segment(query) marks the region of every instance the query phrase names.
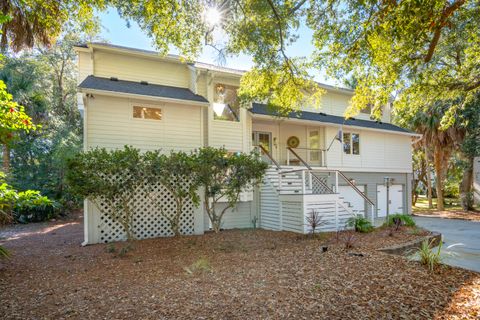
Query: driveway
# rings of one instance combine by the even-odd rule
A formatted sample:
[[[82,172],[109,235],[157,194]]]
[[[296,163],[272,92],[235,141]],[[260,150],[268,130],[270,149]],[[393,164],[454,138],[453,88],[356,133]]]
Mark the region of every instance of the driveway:
[[[470,221],[454,219],[431,218],[423,217],[415,217],[416,224],[431,231],[436,231],[442,233],[444,244],[442,250],[445,263],[450,265],[480,272],[480,222],[476,221]]]

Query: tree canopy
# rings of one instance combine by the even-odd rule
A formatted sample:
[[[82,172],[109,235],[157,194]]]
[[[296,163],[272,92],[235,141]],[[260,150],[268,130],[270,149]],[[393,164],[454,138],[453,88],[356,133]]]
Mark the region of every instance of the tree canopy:
[[[444,117],[444,126],[452,123],[456,109],[460,108],[480,89],[480,79],[478,75],[480,41],[480,6],[478,2],[465,0],[430,0],[421,2],[409,0],[380,2],[351,0],[337,1],[300,0],[296,1],[255,0],[219,1],[209,2],[210,7],[217,7],[221,14],[220,22],[212,26],[205,16],[206,8],[196,1],[133,1],[116,0],[109,3],[118,8],[122,17],[139,22],[141,28],[151,35],[161,52],[166,52],[170,45],[176,46],[187,59],[192,59],[206,46],[214,46],[224,54],[246,54],[253,57],[254,68],[243,76],[240,91],[240,97],[247,100],[259,99],[284,111],[298,108],[308,98],[313,98],[312,104],[317,105],[322,91],[312,79],[312,73],[325,68],[328,75],[340,79],[353,76],[357,81],[349,115],[371,106],[375,116],[380,116],[382,108],[396,93],[395,107],[415,109],[423,108],[434,99],[450,100],[451,107]],[[299,28],[302,24],[314,30],[312,41],[316,49],[310,57],[290,57],[287,50],[299,37]],[[214,40],[215,30],[227,35],[220,44]]]
[[[371,108],[374,115],[379,117],[383,107],[394,97],[394,107],[417,110],[435,99],[449,101],[451,106],[443,118],[442,126],[452,125],[456,110],[465,106],[480,89],[479,67],[480,35],[480,3],[472,0],[428,0],[420,2],[411,0],[391,1],[326,0],[300,0],[294,1],[272,0],[199,1],[195,0],[90,0],[78,2],[67,0],[58,1],[30,0],[21,2],[5,1],[1,11],[13,17],[10,22],[3,24],[3,44],[8,42],[14,50],[31,45],[34,38],[45,44],[58,34],[62,23],[74,18],[87,24],[92,21],[93,7],[101,10],[109,6],[117,9],[121,17],[129,21],[135,21],[151,37],[159,51],[164,54],[174,46],[186,60],[194,60],[206,46],[214,47],[221,55],[247,54],[253,58],[254,68],[242,77],[239,95],[244,101],[263,100],[283,113],[297,109],[303,104],[319,105],[321,96],[324,92],[312,78],[320,70],[326,70],[328,75],[340,80],[350,77],[356,78],[355,94],[347,115],[351,115],[365,108]],[[300,37],[300,27],[310,28],[313,32],[314,53],[307,56],[289,56],[289,49]],[[212,10],[219,11],[212,15]]]

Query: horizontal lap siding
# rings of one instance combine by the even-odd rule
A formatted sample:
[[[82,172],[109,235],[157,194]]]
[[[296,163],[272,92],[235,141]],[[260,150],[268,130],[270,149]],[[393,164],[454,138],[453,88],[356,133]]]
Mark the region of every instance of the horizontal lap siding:
[[[343,128],[344,132],[360,133],[360,155],[348,155],[343,152],[341,143],[335,138],[341,126],[337,127],[327,127],[325,131],[326,135],[325,137],[327,144],[333,143],[327,153],[327,166],[330,167],[340,168],[344,171],[359,169],[364,169],[373,171],[378,170],[404,172],[411,172],[412,168],[411,161],[412,156],[411,147],[411,137],[407,136],[382,132],[377,132],[352,128]]]
[[[282,229],[288,231],[303,233],[304,227],[304,223],[303,204],[301,200],[299,201],[281,201],[282,209]]]
[[[267,181],[265,181],[261,184],[260,191],[260,226],[265,229],[272,230],[280,230],[280,202],[279,197],[273,186]]]
[[[202,107],[172,104],[154,104],[150,102],[132,101],[128,99],[108,97],[96,95],[94,99],[90,99],[88,106],[87,135],[88,147],[121,148],[125,145],[131,145],[142,150],[164,149],[165,151],[174,150],[190,151],[203,145],[201,121]],[[136,119],[132,117],[132,105],[141,105],[162,108],[162,121]]]
[[[95,51],[94,58],[94,68],[95,76],[110,78],[111,77],[116,77],[122,80],[137,81],[146,81],[151,83],[179,87],[188,88],[190,83],[190,74],[186,64],[176,63],[143,57],[129,56],[116,53],[112,53],[101,51]]]
[[[210,136],[212,141],[209,141],[209,145],[213,147],[224,147],[231,151],[243,151],[243,131],[242,124],[239,122],[217,120],[212,121],[211,129],[212,131]]]
[[[253,217],[251,201],[247,202],[240,202],[236,205],[234,209],[229,209],[223,217],[222,222],[222,228],[226,229],[241,228],[250,228],[253,226],[252,221]],[[225,204],[219,204],[218,207],[219,213],[225,206]]]
[[[337,230],[337,221],[338,223],[338,230],[342,230],[346,228],[346,222],[351,216],[342,206],[338,205],[337,212],[337,219],[336,214],[335,206],[337,205],[335,201],[310,201],[305,204],[306,210],[305,216],[308,217],[314,209],[320,215],[321,219],[320,226],[316,229],[319,231],[333,231]],[[310,230],[310,227],[306,221],[308,230]]]
[[[78,52],[78,73],[77,77],[78,83],[81,83],[87,76],[92,75],[93,75],[93,61],[91,58],[91,54],[88,52]]]

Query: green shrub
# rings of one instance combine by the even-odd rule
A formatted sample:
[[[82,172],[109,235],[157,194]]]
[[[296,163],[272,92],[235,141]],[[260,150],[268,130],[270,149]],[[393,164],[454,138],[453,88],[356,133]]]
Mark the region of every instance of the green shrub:
[[[440,254],[441,254],[442,242],[440,241],[438,248],[435,252],[433,249],[434,239],[432,239],[429,243],[427,240],[423,241],[421,246],[417,253],[418,253],[420,259],[420,263],[423,265],[427,266],[427,268],[431,271],[433,271],[437,266],[441,264],[442,260]]]
[[[404,225],[409,227],[413,227],[417,225],[411,215],[405,214],[391,214],[393,215],[389,215],[388,219],[385,223],[386,226],[390,227],[398,225],[395,222],[399,220],[400,221],[400,225]]]
[[[51,219],[56,217],[56,203],[45,196],[42,196],[39,191],[29,190],[22,192],[18,192],[18,198],[14,206],[14,210],[13,211],[15,220],[21,223],[35,222],[39,222]]]
[[[364,217],[356,216],[357,217],[353,217],[349,218],[347,222],[347,226],[353,228],[356,232],[367,233],[373,230],[374,229],[370,221]]]
[[[42,196],[39,191],[29,190],[19,192],[6,183],[2,183],[0,186],[0,224],[5,224],[14,221],[22,223],[44,221],[52,218],[56,216],[56,203],[45,196]]]

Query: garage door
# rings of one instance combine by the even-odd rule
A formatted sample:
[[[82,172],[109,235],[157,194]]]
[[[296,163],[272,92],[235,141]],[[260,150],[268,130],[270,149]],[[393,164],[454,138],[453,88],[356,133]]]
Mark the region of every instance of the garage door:
[[[392,185],[389,189],[389,214],[404,213],[403,202],[403,185]],[[378,217],[386,217],[387,193],[387,188],[383,185],[377,185],[377,209]]]
[[[339,192],[341,197],[343,197],[344,201],[349,203],[351,207],[352,210],[356,213],[360,214],[364,214],[365,210],[365,200],[350,186],[339,186]],[[361,185],[357,185],[357,187],[360,191],[365,192],[365,186]]]

